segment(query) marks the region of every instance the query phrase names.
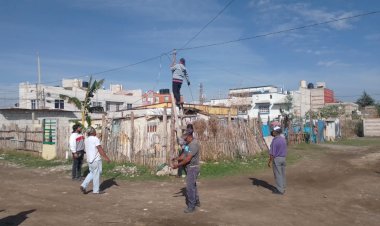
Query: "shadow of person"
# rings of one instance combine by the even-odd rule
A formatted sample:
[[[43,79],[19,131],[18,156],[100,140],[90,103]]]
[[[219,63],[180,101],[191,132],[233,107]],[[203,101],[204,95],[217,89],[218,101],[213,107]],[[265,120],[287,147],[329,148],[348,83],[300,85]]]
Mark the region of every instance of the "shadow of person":
[[[173,197],[185,197],[185,202],[187,206],[188,204],[188,200],[186,191],[186,187],[182,187],[184,188],[181,188],[179,192],[175,193],[174,193]]]
[[[0,225],[10,225],[15,226],[19,225],[27,219],[28,217],[27,215],[36,211],[36,209],[32,209],[30,210],[21,212],[16,215],[13,215],[0,219]]]
[[[258,178],[248,178],[252,181],[252,185],[259,187],[262,187],[267,189],[273,192],[277,190],[275,186],[272,185],[265,181],[257,179]]]
[[[184,188],[181,188],[179,192],[175,193],[173,197],[182,197],[186,196],[186,187],[182,187]]]
[[[117,178],[115,177],[108,179],[102,182],[100,186],[100,191],[104,191],[109,188],[113,186],[119,186],[115,180]]]

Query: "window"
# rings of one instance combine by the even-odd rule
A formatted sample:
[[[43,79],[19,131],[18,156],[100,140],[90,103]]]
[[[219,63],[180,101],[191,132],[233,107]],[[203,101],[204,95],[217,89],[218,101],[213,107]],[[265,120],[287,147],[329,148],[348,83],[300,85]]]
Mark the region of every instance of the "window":
[[[157,132],[157,125],[155,124],[153,125],[148,125],[147,128],[147,132],[149,133],[153,132]]]
[[[31,101],[31,109],[36,109],[36,100],[34,99],[32,100]]]
[[[102,106],[102,102],[92,102],[92,107],[101,107]]]
[[[165,96],[164,98],[164,102],[169,102],[169,96]]]
[[[270,99],[272,99],[272,95],[270,95]]]
[[[269,105],[261,105],[263,106],[259,106],[259,113],[262,114],[269,114]]]
[[[132,108],[132,104],[128,103],[127,104],[127,110],[133,109]]]
[[[64,109],[64,100],[62,100],[56,99],[55,102],[55,109]]]
[[[159,97],[155,97],[155,103],[159,103]]]

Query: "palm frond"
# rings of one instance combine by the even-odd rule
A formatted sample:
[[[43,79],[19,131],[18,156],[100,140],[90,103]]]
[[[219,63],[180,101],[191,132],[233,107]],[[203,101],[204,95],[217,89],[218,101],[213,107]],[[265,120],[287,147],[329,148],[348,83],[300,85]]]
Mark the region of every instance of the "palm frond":
[[[79,99],[75,97],[71,97],[66,95],[60,94],[59,97],[64,100],[67,100],[68,103],[72,103],[73,104],[80,110],[82,107],[82,103]]]

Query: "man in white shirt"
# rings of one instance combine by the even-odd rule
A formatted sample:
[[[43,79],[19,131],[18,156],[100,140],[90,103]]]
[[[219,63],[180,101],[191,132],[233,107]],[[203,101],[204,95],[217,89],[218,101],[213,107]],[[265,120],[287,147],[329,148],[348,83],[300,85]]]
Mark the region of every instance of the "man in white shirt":
[[[89,183],[93,180],[93,194],[101,194],[105,192],[99,191],[100,183],[100,176],[102,172],[102,156],[108,163],[110,160],[104,151],[100,144],[100,140],[96,136],[96,131],[93,127],[89,127],[87,131],[88,136],[85,140],[85,148],[87,156],[87,160],[89,167],[89,173],[86,177],[82,184],[81,183],[80,190],[86,195],[86,189]]]
[[[82,127],[80,124],[76,124],[72,126],[73,131],[71,135],[70,134],[69,143],[70,149],[72,153],[73,164],[72,167],[72,180],[81,180],[81,171],[84,155],[84,148],[85,150],[84,143],[84,139],[85,139],[81,132],[82,132]]]

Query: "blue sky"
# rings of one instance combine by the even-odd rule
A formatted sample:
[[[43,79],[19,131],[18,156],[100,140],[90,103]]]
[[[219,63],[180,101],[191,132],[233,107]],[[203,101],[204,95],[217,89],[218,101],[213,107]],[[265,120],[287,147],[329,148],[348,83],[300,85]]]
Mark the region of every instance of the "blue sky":
[[[171,74],[168,68],[170,63],[167,55],[145,63],[115,71],[98,74],[96,73],[138,62],[182,46],[219,12],[231,0],[196,0],[192,1],[178,0],[80,0],[73,1],[62,0],[20,0],[16,1],[0,1],[0,72],[1,78],[0,95],[8,97],[16,94],[18,83],[28,81],[34,84],[37,80],[36,52],[41,58],[42,81],[51,84],[62,78],[87,75],[95,73],[95,78],[106,80],[106,85],[120,83],[127,89],[140,89],[147,90],[171,87]],[[334,90],[339,99],[348,101],[357,99],[364,89],[376,100],[380,102],[380,25],[380,13],[372,15],[286,33],[222,45],[177,52],[178,56],[186,58],[191,81],[192,96],[187,86],[182,88],[186,100],[198,99],[199,84],[203,83],[207,99],[226,96],[229,88],[268,85],[275,85],[291,90],[298,89],[299,81],[303,79],[309,82],[325,81],[328,87]],[[317,1],[253,0],[236,0],[187,47],[209,44],[253,36],[373,11],[380,11],[380,1],[372,0],[321,0]]]

